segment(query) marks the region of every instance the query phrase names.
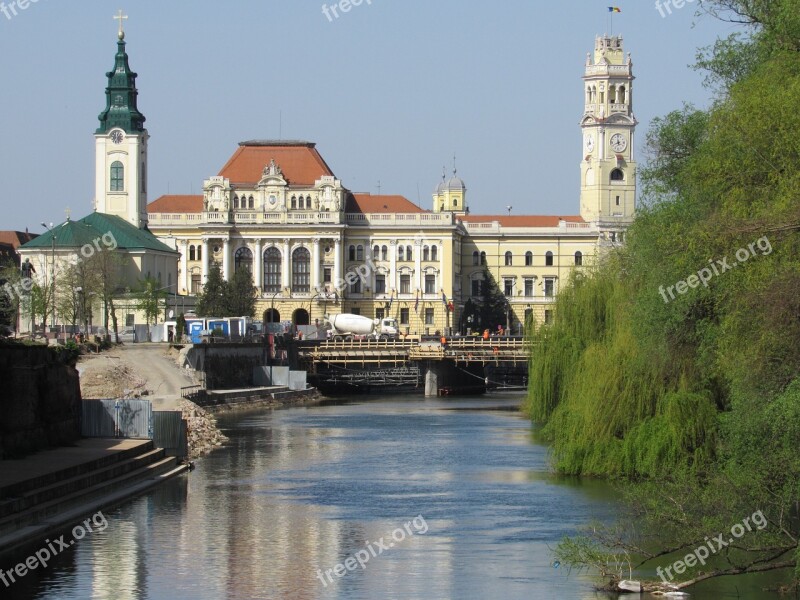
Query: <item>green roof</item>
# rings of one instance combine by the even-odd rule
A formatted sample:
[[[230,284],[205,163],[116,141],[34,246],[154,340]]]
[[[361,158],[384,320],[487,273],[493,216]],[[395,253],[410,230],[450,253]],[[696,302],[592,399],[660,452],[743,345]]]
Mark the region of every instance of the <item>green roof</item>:
[[[77,250],[87,244],[94,245],[94,240],[98,240],[100,244],[104,244],[102,236],[112,234],[118,248],[128,250],[150,250],[177,254],[177,251],[158,240],[148,229],[140,229],[118,216],[95,212],[77,221],[67,220],[20,247],[23,249],[48,248],[73,249]],[[55,235],[55,244],[52,242]]]
[[[126,44],[122,36],[119,40],[114,69],[106,74],[108,81],[106,89],[106,107],[99,116],[100,125],[96,131],[97,134],[106,134],[116,127],[123,129],[127,133],[134,133],[144,131],[145,116],[139,111],[137,106],[138,94],[136,87],[137,74],[131,70],[125,48]]]

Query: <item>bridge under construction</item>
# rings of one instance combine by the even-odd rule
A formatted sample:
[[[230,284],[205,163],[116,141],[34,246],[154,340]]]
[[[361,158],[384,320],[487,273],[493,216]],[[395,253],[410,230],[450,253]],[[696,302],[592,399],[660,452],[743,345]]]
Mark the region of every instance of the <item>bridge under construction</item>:
[[[526,389],[530,348],[522,337],[499,337],[486,339],[475,337],[465,337],[440,340],[403,340],[381,341],[372,340],[305,342],[296,341],[289,344],[290,361],[307,371],[310,381],[325,393],[367,392],[424,389],[426,396],[474,393],[481,393],[489,389]]]

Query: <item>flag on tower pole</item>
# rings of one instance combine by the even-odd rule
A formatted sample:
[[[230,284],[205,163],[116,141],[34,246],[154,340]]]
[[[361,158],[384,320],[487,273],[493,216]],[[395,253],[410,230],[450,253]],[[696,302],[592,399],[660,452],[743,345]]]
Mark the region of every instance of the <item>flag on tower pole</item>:
[[[614,36],[613,35],[613,14],[622,12],[620,7],[612,6],[608,6],[609,20],[609,25],[610,35]]]

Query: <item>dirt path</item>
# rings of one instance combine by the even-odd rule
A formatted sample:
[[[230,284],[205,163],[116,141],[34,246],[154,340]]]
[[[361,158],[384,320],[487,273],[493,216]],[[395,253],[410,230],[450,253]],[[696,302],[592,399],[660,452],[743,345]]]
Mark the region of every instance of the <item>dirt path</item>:
[[[156,410],[176,410],[180,399],[181,388],[195,383],[191,375],[178,367],[175,360],[175,353],[169,353],[165,344],[137,344],[117,347],[99,355],[91,355],[82,357],[77,366],[81,376],[81,389],[83,398],[114,398],[146,396],[152,401]]]

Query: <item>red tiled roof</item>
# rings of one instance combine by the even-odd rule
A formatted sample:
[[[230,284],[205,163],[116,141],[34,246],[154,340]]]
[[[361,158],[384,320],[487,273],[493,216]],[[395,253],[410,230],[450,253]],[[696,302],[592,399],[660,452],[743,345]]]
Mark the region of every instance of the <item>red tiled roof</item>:
[[[198,213],[202,212],[203,206],[203,195],[164,195],[151,202],[147,207],[148,213]]]
[[[239,148],[220,171],[219,175],[229,179],[232,184],[256,185],[262,178],[264,168],[274,159],[290,185],[311,186],[323,176],[333,176],[334,174],[316,149],[314,143],[299,141],[252,141],[241,143]]]
[[[10,245],[15,251],[19,246],[28,242],[36,238],[40,234],[35,234],[26,232],[12,231],[0,231],[0,243]]]
[[[569,222],[582,223],[586,221],[580,216],[518,215],[477,215],[470,214],[460,217],[462,221],[471,223],[492,222],[497,221],[502,227],[558,227],[560,220]]]
[[[346,204],[345,211],[349,213],[420,213],[425,211],[401,195],[372,195],[368,193],[358,193],[349,195]]]

